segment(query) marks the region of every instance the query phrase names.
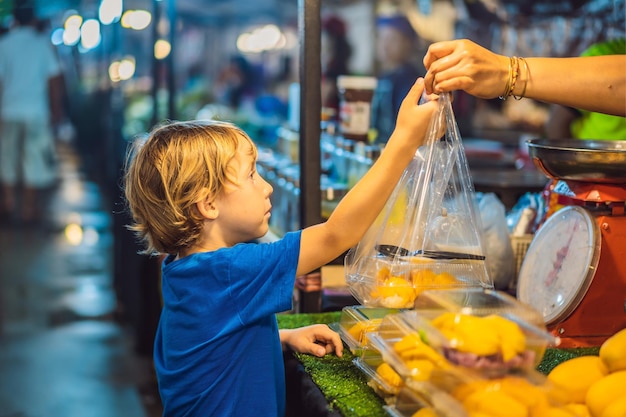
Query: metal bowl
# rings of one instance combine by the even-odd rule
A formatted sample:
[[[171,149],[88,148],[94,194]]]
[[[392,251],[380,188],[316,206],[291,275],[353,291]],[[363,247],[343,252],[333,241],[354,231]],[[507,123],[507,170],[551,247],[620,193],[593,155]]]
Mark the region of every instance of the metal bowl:
[[[527,142],[529,154],[536,166],[548,176],[556,179],[587,182],[618,184],[626,184],[626,140],[591,140],[569,139],[552,140],[544,139],[532,139]]]

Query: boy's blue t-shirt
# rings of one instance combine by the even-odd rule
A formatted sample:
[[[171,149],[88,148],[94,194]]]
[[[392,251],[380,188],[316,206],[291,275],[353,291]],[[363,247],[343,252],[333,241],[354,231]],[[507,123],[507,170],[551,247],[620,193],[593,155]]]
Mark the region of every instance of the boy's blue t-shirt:
[[[228,416],[283,417],[285,410],[285,386],[283,357],[275,314],[292,309],[292,298],[300,246],[301,231],[286,234],[283,239],[270,243],[245,243],[211,252],[193,254],[177,261],[171,256],[163,262],[162,279],[163,308],[155,340],[154,361],[164,409],[163,416],[189,417]]]

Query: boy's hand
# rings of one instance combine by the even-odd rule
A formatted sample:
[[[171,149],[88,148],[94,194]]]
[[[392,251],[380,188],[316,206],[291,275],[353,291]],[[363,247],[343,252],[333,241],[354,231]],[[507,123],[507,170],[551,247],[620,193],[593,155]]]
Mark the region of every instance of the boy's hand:
[[[338,357],[342,357],[343,345],[339,334],[330,329],[327,325],[321,324],[316,324],[299,328],[280,331],[280,338],[283,348],[289,348],[295,352],[311,354],[315,356],[321,357],[334,351]]]
[[[420,141],[417,146],[421,146],[425,138],[429,125],[429,121],[438,108],[437,100],[438,96],[434,94],[426,96],[425,91],[424,79],[420,77],[416,81],[402,102],[398,115],[395,129],[390,141],[395,139],[394,136],[406,137],[408,135],[409,139]]]

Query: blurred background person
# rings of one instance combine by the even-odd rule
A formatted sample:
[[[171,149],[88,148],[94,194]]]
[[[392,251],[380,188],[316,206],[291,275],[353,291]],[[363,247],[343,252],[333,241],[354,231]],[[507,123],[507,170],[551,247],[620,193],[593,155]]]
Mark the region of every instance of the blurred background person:
[[[551,139],[562,139],[571,138],[591,140],[595,139],[618,140],[626,140],[626,118],[602,113],[594,112],[553,104],[550,108],[550,115],[546,125],[546,138]],[[626,54],[626,38],[621,38],[593,44],[580,55],[584,56],[621,55]]]
[[[352,53],[352,47],[347,39],[346,26],[344,20],[334,15],[329,15],[322,20],[321,37],[321,69],[322,75],[321,86],[321,90],[322,111],[328,113],[328,117],[332,119],[336,119],[339,113],[339,106],[340,96],[337,84],[337,78],[341,75],[346,75],[350,74],[349,67],[349,63]]]
[[[385,143],[388,139],[395,126],[395,122],[402,100],[406,95],[417,78],[424,75],[426,71],[423,65],[417,58],[424,55],[417,52],[418,42],[418,36],[407,18],[403,15],[379,16],[376,21],[376,57],[379,67],[379,73],[377,86],[372,104],[372,126],[377,132],[376,142]]]
[[[53,127],[62,120],[63,96],[63,78],[60,65],[49,39],[37,32],[35,14],[32,6],[17,3],[13,11],[14,24],[10,31],[0,39],[0,122],[1,126],[0,139],[0,179],[2,183],[2,194],[1,216],[3,220],[10,220],[19,213],[18,219],[25,223],[36,222],[39,218],[40,197],[45,190],[55,183],[56,177]]]
[[[218,101],[237,111],[246,99],[251,100],[262,88],[262,76],[244,56],[238,54],[230,57],[228,64],[219,73],[216,80],[216,94]]]

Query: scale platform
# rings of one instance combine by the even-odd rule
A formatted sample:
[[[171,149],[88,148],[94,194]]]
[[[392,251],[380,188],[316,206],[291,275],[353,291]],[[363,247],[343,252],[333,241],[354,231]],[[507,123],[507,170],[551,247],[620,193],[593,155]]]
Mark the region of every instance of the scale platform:
[[[561,347],[599,346],[607,338],[626,327],[626,217],[624,208],[626,203],[626,141],[587,141],[571,139],[559,141],[537,139],[529,141],[529,153],[535,163],[547,176],[566,184],[558,192],[563,207],[551,214],[535,234],[520,270],[517,292],[518,298],[541,311],[549,331],[561,339]]]

